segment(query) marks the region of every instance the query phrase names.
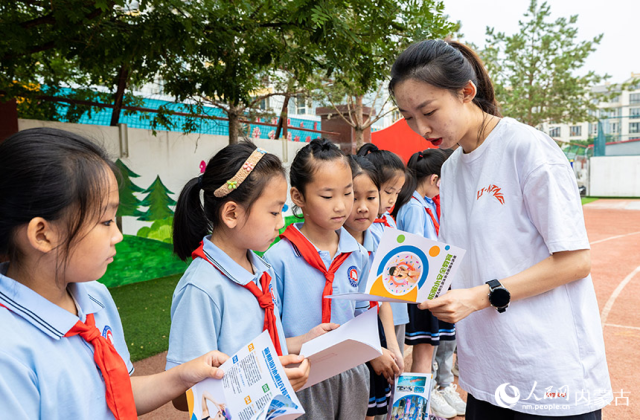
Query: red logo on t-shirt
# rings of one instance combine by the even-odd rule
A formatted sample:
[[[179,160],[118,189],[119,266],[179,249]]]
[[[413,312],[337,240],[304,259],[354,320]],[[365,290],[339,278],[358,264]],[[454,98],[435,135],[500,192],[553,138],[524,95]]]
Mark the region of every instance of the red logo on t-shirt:
[[[493,195],[499,202],[503,205],[505,201],[503,194],[500,192],[501,188],[495,185],[492,184],[487,187],[484,187],[477,191],[477,200],[483,195],[486,193]]]

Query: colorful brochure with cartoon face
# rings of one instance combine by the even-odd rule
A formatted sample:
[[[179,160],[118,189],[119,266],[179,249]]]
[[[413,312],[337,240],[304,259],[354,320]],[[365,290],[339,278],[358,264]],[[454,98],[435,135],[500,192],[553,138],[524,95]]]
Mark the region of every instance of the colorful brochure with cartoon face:
[[[427,239],[421,236],[390,228],[386,228],[382,237],[367,279],[366,293],[353,293],[333,295],[328,297],[334,299],[366,300],[373,301],[389,301],[415,303],[433,299],[443,294],[447,291],[464,256],[466,251],[451,245]]]

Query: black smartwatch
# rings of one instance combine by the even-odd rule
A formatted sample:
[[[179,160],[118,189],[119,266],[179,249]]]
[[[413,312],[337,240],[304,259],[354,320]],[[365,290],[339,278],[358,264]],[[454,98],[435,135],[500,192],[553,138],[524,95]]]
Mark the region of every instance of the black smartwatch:
[[[496,279],[485,282],[490,286],[490,291],[488,295],[490,304],[497,309],[498,313],[504,313],[509,305],[511,297],[510,292]]]

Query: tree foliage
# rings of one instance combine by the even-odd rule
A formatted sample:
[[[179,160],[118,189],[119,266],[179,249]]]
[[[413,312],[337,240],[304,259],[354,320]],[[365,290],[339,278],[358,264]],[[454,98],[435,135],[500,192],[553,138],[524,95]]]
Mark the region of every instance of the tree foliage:
[[[363,134],[366,129],[395,109],[386,91],[386,83],[391,65],[399,54],[412,43],[431,38],[443,38],[456,31],[459,25],[449,22],[444,13],[444,3],[439,0],[399,0],[387,4],[386,17],[393,23],[384,29],[384,34],[380,34],[380,29],[361,19],[357,13],[349,15],[345,22],[354,33],[368,33],[369,39],[358,61],[353,61],[348,65],[336,68],[334,72],[323,77],[313,86],[313,90],[319,94],[316,98],[335,109],[337,115],[354,129],[357,147],[363,145]],[[375,9],[379,3],[370,2],[369,7]],[[364,111],[365,107],[372,108],[369,116]],[[346,105],[346,113],[340,105]],[[363,70],[362,63],[367,63]]]
[[[550,20],[551,10],[546,1],[539,5],[536,0],[532,0],[523,20],[519,21],[519,31],[511,36],[488,27],[486,33],[486,45],[481,54],[494,83],[497,98],[504,115],[512,117],[532,126],[537,126],[543,122],[566,123],[592,120],[598,98],[606,96],[593,93],[590,88],[608,78],[589,71],[582,75],[578,74],[588,57],[602,40],[602,34],[586,41],[578,41],[578,15]]]
[[[87,109],[86,105],[72,103],[69,107],[60,107],[53,103],[39,101],[38,96],[59,96],[71,99],[115,104],[111,125],[116,125],[123,105],[141,105],[141,100],[131,94],[132,88],[151,82],[168,57],[175,57],[176,51],[185,54],[191,53],[194,36],[190,31],[199,19],[196,12],[200,2],[184,2],[180,0],[149,0],[138,3],[124,0],[20,0],[0,3],[0,96],[0,100],[15,97],[20,97],[20,116],[76,121]]]
[[[86,108],[72,104],[68,109],[39,101],[38,95],[58,95],[83,100],[106,102],[115,106],[111,124],[117,124],[121,106],[139,104],[131,94],[132,88],[150,82],[159,73],[165,81],[165,92],[192,104],[189,109],[197,113],[207,101],[221,107],[230,118],[230,142],[236,142],[241,119],[249,115],[252,108],[265,97],[282,93],[291,94],[291,90],[265,92],[261,89],[279,74],[291,75],[295,92],[315,74],[333,80],[361,95],[376,90],[387,75],[389,66],[398,51],[419,36],[440,36],[448,25],[442,15],[442,3],[438,0],[228,0],[144,0],[135,8],[126,0],[17,0],[0,3],[0,100],[19,96],[21,100],[21,113],[38,118],[46,115],[76,121]],[[164,108],[154,121],[155,126],[171,126],[170,111]],[[184,130],[193,131],[195,127],[193,119],[188,119]]]

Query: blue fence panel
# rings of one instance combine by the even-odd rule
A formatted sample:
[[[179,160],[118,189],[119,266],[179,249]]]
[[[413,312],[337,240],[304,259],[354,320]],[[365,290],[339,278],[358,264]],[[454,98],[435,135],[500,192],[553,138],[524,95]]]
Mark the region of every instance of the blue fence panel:
[[[200,118],[195,118],[195,133],[227,136],[229,131],[229,121]],[[136,111],[126,111],[122,110],[119,121],[133,128],[152,130],[153,113]],[[83,114],[78,122],[82,124],[101,125],[106,126],[110,125],[112,108],[104,108],[94,112]],[[157,99],[143,98],[143,108],[158,109],[162,106],[174,111],[187,113],[191,112],[186,105]],[[255,124],[251,124],[247,136],[265,139],[274,138],[276,127]],[[293,129],[289,129],[288,136],[291,141],[308,142],[314,139],[321,137],[320,133],[315,133]],[[173,115],[168,117],[171,127],[158,126],[157,129],[178,132],[184,132],[183,127],[188,118],[184,116]],[[297,118],[289,118],[289,126],[321,131],[321,122]],[[200,112],[205,115],[227,118],[225,114],[221,109],[211,106],[205,106]],[[271,120],[263,119],[258,122],[266,122],[277,123],[277,118]],[[69,106],[64,103],[58,103],[57,106],[64,109]]]

